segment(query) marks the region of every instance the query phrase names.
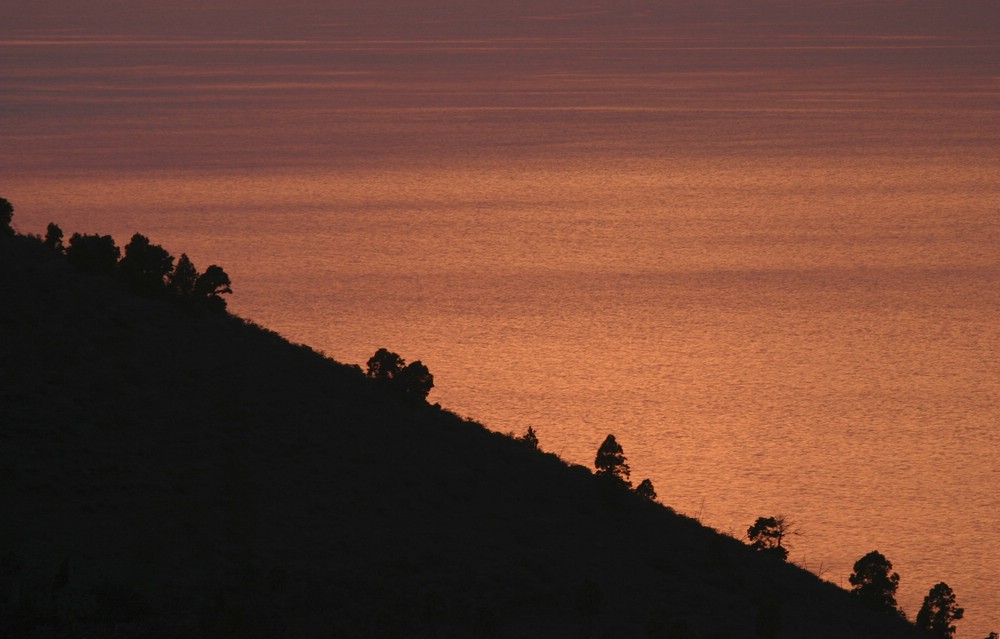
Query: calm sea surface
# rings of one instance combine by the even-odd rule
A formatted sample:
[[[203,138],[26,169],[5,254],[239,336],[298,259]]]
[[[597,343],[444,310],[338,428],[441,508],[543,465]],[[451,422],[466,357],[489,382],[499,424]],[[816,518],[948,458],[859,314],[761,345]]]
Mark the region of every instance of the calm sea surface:
[[[51,220],[67,231],[112,233],[121,245],[137,230],[201,267],[221,263],[236,282],[230,309],[344,362],[362,364],[382,345],[429,366],[437,385],[429,399],[505,433],[535,428],[543,448],[587,467],[608,432],[623,444],[636,480],[651,477],[662,502],[739,537],[757,516],[783,513],[799,526],[789,559],[845,587],[855,559],[878,548],[902,576],[899,599],[912,619],[931,585],[946,580],[967,612],[958,636],[976,639],[1000,628],[1000,434],[1000,48],[986,39],[933,36],[739,34],[616,26],[604,32],[596,20],[589,28],[492,34],[362,37],[335,24],[247,37],[31,29],[11,30],[0,44],[0,194],[15,203],[18,230],[41,233]]]

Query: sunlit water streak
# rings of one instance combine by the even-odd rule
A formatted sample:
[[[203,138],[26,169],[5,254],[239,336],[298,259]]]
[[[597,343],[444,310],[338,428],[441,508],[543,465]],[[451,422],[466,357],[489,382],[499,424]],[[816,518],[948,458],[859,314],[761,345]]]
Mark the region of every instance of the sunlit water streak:
[[[637,479],[651,477],[663,503],[740,536],[756,516],[783,512],[801,526],[790,558],[844,585],[854,559],[877,547],[903,576],[900,599],[912,618],[929,586],[945,579],[967,610],[959,635],[976,638],[1000,626],[997,588],[1000,384],[1000,242],[996,78],[976,62],[979,49],[959,43],[876,41],[782,43],[662,40],[486,39],[399,41],[111,39],[81,42],[48,36],[6,42],[2,48],[1,194],[15,203],[18,228],[38,233],[53,219],[69,232],[112,232],[122,244],[136,230],[203,266],[222,263],[236,282],[231,309],[344,361],[362,363],[381,345],[428,364],[437,381],[431,399],[500,431],[537,430],[543,447],[586,466],[609,431],[623,444]]]

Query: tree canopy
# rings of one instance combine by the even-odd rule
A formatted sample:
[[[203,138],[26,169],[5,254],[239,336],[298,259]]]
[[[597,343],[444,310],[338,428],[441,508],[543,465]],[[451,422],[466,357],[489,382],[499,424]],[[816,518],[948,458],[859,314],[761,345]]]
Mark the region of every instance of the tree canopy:
[[[405,365],[405,360],[396,353],[392,352],[385,348],[380,348],[375,353],[367,362],[367,376],[373,379],[380,380],[392,380],[402,370]]]
[[[194,295],[195,285],[199,275],[194,265],[187,255],[182,253],[173,270],[167,277],[167,286],[170,292],[177,297],[183,299],[190,298]]]
[[[956,629],[952,622],[960,620],[964,617],[964,609],[957,606],[954,592],[946,583],[941,582],[933,586],[925,598],[916,618],[916,625],[920,628],[929,632],[932,636],[944,639],[951,639]]]
[[[897,573],[892,573],[892,563],[883,555],[874,549],[855,563],[849,581],[852,586],[851,594],[867,607],[897,614],[901,614],[897,604],[895,596],[900,577]]]
[[[396,376],[394,381],[396,385],[403,394],[422,400],[426,398],[433,386],[433,377],[429,370],[420,360],[411,363],[404,367]]]
[[[380,347],[367,363],[367,376],[405,396],[421,400],[425,400],[433,386],[433,376],[427,367],[419,360],[406,365],[405,360],[396,353]]]
[[[751,548],[783,560],[787,560],[788,550],[783,545],[783,541],[790,529],[785,517],[780,515],[776,517],[758,517],[754,523],[748,529],[747,534]]]
[[[596,475],[614,478],[630,486],[630,469],[621,446],[616,440],[613,434],[609,434],[598,449],[595,459]]]
[[[220,296],[232,293],[232,283],[224,268],[212,264],[200,275],[185,253],[174,266],[174,259],[166,249],[153,243],[144,235],[136,232],[124,248],[124,256],[111,235],[73,233],[65,247],[63,243],[64,233],[56,223],[48,223],[45,238],[29,236],[44,246],[66,256],[66,262],[83,271],[107,276],[116,275],[121,282],[137,293],[149,296],[170,299],[187,307],[222,311],[226,310],[226,301]],[[10,224],[14,209],[8,200],[0,197],[0,235],[16,235]],[[429,389],[429,372],[417,366],[410,373],[412,390],[418,393],[422,387]]]
[[[125,247],[125,254],[118,265],[119,277],[137,292],[149,295],[155,295],[163,293],[165,289],[167,277],[173,269],[174,258],[160,245],[152,244],[148,238],[136,232]]]
[[[219,295],[232,293],[230,278],[223,268],[217,265],[211,265],[206,268],[205,272],[198,276],[194,286],[194,292],[196,296],[203,297],[219,296]]]
[[[195,280],[193,291],[194,296],[205,303],[214,310],[224,311],[227,305],[221,294],[232,294],[231,281],[227,273],[219,265],[211,265]]]
[[[49,223],[47,227],[46,235],[44,239],[44,245],[51,249],[62,253],[64,249],[63,242],[64,235],[62,230],[56,223]]]
[[[75,233],[71,236],[66,252],[66,259],[73,265],[82,270],[95,273],[111,274],[115,272],[121,253],[112,236],[108,235],[83,235]]]

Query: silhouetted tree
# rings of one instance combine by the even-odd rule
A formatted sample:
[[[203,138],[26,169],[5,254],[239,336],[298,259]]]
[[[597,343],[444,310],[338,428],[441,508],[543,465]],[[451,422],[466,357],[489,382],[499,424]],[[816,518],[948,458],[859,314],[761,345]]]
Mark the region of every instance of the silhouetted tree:
[[[622,448],[617,442],[613,435],[609,434],[599,448],[595,460],[596,475],[601,476],[615,478],[631,487],[630,476],[630,469],[623,452]]]
[[[776,517],[758,517],[754,524],[748,528],[747,534],[751,548],[782,560],[786,560],[789,552],[782,544],[785,537],[789,532],[789,527],[785,518],[780,515]]]
[[[916,618],[917,627],[928,631],[934,636],[943,639],[951,639],[956,629],[952,622],[960,620],[964,617],[964,609],[957,607],[955,596],[951,588],[946,583],[942,582],[932,587],[929,593],[925,598]]]
[[[522,437],[518,438],[518,441],[522,442],[530,448],[537,450],[539,447],[539,442],[536,434],[532,427],[529,426],[526,432]]]
[[[49,223],[47,227],[47,231],[43,242],[45,246],[60,253],[64,251],[63,240],[64,234],[60,227],[54,223]]]
[[[125,247],[125,255],[118,264],[119,274],[123,281],[139,293],[150,295],[162,294],[166,287],[166,277],[172,271],[174,258],[164,249],[160,245],[151,244],[148,238],[136,232]]]
[[[108,274],[114,273],[121,253],[110,235],[83,235],[75,233],[71,236],[66,252],[68,262],[82,270],[90,272]]]
[[[848,579],[852,586],[851,594],[867,607],[893,613],[901,616],[895,597],[900,577],[897,573],[890,573],[892,566],[891,562],[877,550],[873,550],[855,563],[853,567],[854,571]]]
[[[167,277],[167,286],[169,291],[175,296],[179,298],[186,299],[190,298],[194,295],[195,287],[198,278],[198,274],[196,268],[186,254],[182,254],[171,272]]]
[[[227,305],[221,294],[232,294],[231,280],[224,270],[219,265],[211,265],[195,280],[194,291],[194,296],[202,301],[211,310],[224,311]]]
[[[194,291],[197,296],[215,296],[232,293],[231,284],[231,280],[222,267],[215,265],[210,265],[196,280]]]
[[[380,380],[390,380],[397,376],[405,365],[405,361],[399,355],[384,348],[380,348],[376,352],[367,362],[367,376],[373,379]]]
[[[651,480],[647,478],[642,481],[635,489],[636,494],[652,501],[656,500],[657,496],[655,489]]]
[[[433,377],[428,368],[418,360],[411,363],[398,372],[393,380],[393,386],[399,389],[404,395],[422,400],[426,398],[428,394],[433,387]]]
[[[999,634],[995,632],[991,632],[983,639],[1000,639],[1000,634]]]
[[[433,386],[433,376],[425,365],[418,360],[407,365],[404,359],[397,354],[384,348],[380,348],[367,362],[367,376],[378,381],[382,384],[399,392],[405,396],[424,400]]]
[[[12,224],[12,220],[14,209],[13,205],[5,198],[0,197],[0,236],[13,236],[15,233]]]

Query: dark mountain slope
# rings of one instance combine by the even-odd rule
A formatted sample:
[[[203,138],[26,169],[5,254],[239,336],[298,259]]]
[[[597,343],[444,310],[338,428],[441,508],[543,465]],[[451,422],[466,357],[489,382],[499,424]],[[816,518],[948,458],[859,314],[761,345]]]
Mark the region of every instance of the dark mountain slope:
[[[646,637],[917,637],[908,624],[858,608],[847,593],[797,568],[757,555],[741,544],[661,507],[597,481],[591,474],[435,407],[398,398],[364,378],[357,368],[336,363],[232,316],[184,311],[167,302],[128,295],[111,279],[80,274],[32,239],[0,237],[0,620],[3,636],[386,637]]]

